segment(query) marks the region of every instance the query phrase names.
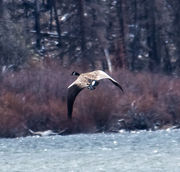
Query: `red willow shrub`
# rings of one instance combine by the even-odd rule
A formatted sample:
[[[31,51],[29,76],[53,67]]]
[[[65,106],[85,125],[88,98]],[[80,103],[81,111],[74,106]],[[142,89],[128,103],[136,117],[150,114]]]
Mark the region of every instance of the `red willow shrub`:
[[[124,94],[108,80],[101,81],[96,90],[92,91],[85,89],[78,95],[74,105],[73,116],[73,121],[68,123],[67,118],[66,99],[67,91],[67,87],[76,77],[69,75],[72,73],[73,69],[66,69],[55,63],[42,64],[41,67],[32,67],[20,70],[19,72],[7,72],[1,76],[0,97],[0,137],[10,137],[25,136],[29,134],[28,128],[34,130],[34,131],[52,129],[50,130],[60,131],[67,128],[69,133],[91,132],[112,131],[118,131],[121,129],[133,130],[138,129],[153,129],[157,126],[161,128],[174,125],[179,125],[180,119],[180,79],[158,74],[151,74],[146,72],[140,73],[132,73],[125,70],[121,70],[113,73],[113,77],[120,82],[125,91]]]

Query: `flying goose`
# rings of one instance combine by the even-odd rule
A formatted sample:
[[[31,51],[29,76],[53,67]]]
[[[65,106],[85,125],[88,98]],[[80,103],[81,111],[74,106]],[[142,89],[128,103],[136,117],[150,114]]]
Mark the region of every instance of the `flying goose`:
[[[100,80],[104,79],[108,79],[114,84],[121,89],[122,93],[123,91],[123,90],[119,83],[103,71],[101,70],[91,71],[93,72],[84,73],[80,74],[74,71],[73,73],[72,71],[72,75],[75,75],[79,77],[72,83],[72,84],[68,86],[67,106],[68,112],[68,119],[72,119],[72,114],[73,106],[75,99],[78,94],[82,89],[87,88],[91,90],[94,90],[99,83]]]

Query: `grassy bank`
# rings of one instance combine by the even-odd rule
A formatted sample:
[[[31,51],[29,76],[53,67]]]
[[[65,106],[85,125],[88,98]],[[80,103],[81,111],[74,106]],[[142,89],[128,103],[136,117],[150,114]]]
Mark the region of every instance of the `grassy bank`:
[[[108,132],[115,132],[121,129],[133,130],[138,129],[148,129],[163,128],[169,126],[180,124],[180,79],[158,74],[144,73],[132,73],[128,71],[122,70],[113,73],[112,76],[120,82],[125,91],[124,94],[108,80],[102,81],[95,91],[90,91],[86,89],[79,94],[74,105],[73,118],[72,124],[67,121],[66,97],[67,91],[67,86],[76,78],[70,75],[74,69],[65,69],[55,63],[49,64],[42,64],[39,66],[34,66],[28,67],[17,72],[6,72],[0,76],[1,83],[0,88],[0,137],[16,137],[29,135],[29,129],[36,131],[50,130],[60,131],[68,127],[67,134],[76,133],[89,133],[105,131]],[[79,73],[82,71],[77,69]]]

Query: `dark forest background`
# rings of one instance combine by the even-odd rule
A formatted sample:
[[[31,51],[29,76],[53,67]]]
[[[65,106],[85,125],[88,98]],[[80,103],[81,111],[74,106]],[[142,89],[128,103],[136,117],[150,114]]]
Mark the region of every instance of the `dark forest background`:
[[[28,57],[36,54],[38,59],[50,58],[57,59],[65,66],[69,66],[73,64],[86,64],[92,68],[102,67],[104,69],[114,70],[118,68],[125,68],[134,71],[146,70],[156,72],[162,72],[168,74],[175,74],[179,75],[180,61],[180,11],[180,4],[178,0],[125,0],[69,0],[62,0],[58,1],[54,0],[0,0],[0,6],[1,10],[0,15],[0,45],[0,61],[1,69],[14,66],[18,67],[27,61]]]
[[[128,130],[141,129],[154,129],[175,125],[180,127],[180,81],[179,77],[180,73],[180,4],[179,0],[0,0],[0,104],[0,136],[5,137],[9,137],[24,136],[29,134],[29,128],[35,131],[49,129],[60,131],[68,128],[68,133],[111,131],[118,131],[123,128]],[[109,73],[119,81],[125,89],[126,94],[122,95],[113,87],[107,83],[101,84],[94,95],[87,91],[81,93],[74,108],[74,115],[76,119],[72,124],[67,123],[66,118],[66,97],[67,87],[74,79],[70,75],[73,70],[84,71],[90,71],[96,69],[101,69]],[[112,90],[112,92],[107,92],[105,86]],[[113,91],[115,96],[112,100]]]

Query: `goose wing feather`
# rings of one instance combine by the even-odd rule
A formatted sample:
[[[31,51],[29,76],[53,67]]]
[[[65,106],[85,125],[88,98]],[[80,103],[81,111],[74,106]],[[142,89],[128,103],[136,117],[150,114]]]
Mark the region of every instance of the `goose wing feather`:
[[[76,85],[81,88],[83,88],[87,87],[89,83],[88,78],[87,78],[83,76],[79,76],[72,84],[68,86],[68,89],[74,85]]]
[[[98,70],[90,73],[92,73],[92,75],[97,76],[93,78],[96,78],[94,79],[98,81],[99,80],[105,79],[109,79],[114,85],[120,88],[122,92],[124,92],[120,84],[106,73],[104,71]]]
[[[120,88],[122,92],[124,92],[123,88],[121,86],[118,82],[113,79],[109,79],[114,85]]]
[[[79,85],[74,84],[72,86],[71,84],[68,88],[67,104],[68,114],[68,118],[71,119],[72,117],[72,115],[73,105],[76,97],[83,88],[78,86]]]

